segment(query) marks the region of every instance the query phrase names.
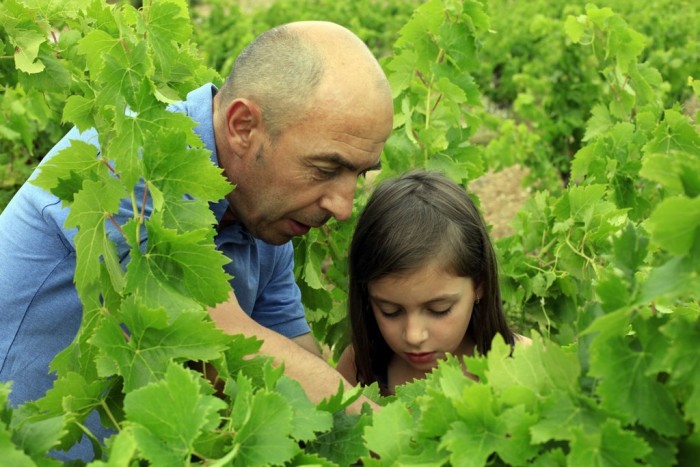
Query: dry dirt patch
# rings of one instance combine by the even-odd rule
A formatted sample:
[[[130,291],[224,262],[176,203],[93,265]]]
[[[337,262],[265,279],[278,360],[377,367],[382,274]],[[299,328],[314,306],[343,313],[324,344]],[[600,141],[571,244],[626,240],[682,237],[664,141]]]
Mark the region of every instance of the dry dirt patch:
[[[492,228],[491,235],[495,238],[511,235],[513,230],[510,224],[513,218],[530,194],[529,190],[522,186],[523,179],[527,174],[527,169],[517,164],[497,172],[489,172],[470,183],[469,187],[479,198],[481,202],[481,211],[486,221]]]

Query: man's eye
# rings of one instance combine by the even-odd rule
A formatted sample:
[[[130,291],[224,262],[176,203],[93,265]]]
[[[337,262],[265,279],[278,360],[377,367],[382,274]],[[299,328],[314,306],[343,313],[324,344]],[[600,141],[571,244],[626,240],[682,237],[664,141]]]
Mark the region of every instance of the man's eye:
[[[316,171],[319,178],[324,179],[329,179],[333,177],[337,174],[338,170],[335,168],[332,169],[320,167],[316,167]]]

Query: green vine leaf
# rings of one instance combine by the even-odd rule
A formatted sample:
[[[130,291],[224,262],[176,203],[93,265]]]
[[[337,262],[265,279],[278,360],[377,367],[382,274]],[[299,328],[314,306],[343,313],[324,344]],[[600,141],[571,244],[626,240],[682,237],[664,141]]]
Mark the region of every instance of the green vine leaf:
[[[499,449],[506,436],[508,430],[504,419],[500,417],[497,411],[497,404],[489,387],[481,385],[472,385],[464,389],[462,399],[457,410],[460,416],[460,420],[453,423],[447,433],[442,437],[440,446],[451,452],[450,459],[452,465],[475,466],[485,466],[490,455]],[[464,420],[472,420],[468,426]]]
[[[298,382],[289,378],[281,377],[275,387],[275,391],[284,396],[289,402],[294,413],[292,421],[292,438],[302,441],[309,441],[314,439],[317,432],[325,432],[331,429],[333,425],[333,415],[327,411],[317,410],[313,403],[311,402],[301,386]]]
[[[490,385],[496,391],[506,391],[512,386],[528,388],[536,395],[540,397],[547,396],[549,391],[560,390],[572,394],[576,392],[581,371],[575,346],[565,349],[555,344],[545,343],[542,339],[535,337],[532,344],[528,346],[517,346],[513,353],[513,358],[508,358],[512,348],[505,343],[501,337],[497,336],[494,340],[492,349],[488,356],[488,366],[487,377]]]
[[[126,282],[126,292],[142,297],[144,305],[150,308],[164,307],[176,314],[180,310],[202,309],[200,304],[213,306],[226,300],[230,291],[229,276],[224,272],[223,265],[231,261],[215,249],[210,231],[203,229],[183,233],[164,227],[161,214],[154,214],[145,222],[148,238],[144,253],[140,251],[140,237],[137,232],[142,228],[138,222],[132,220],[123,227],[132,248],[131,259],[127,267]]]
[[[188,148],[185,135],[191,124],[183,119],[168,119],[168,123],[175,125],[180,122],[181,127],[172,127],[158,134],[156,139],[144,141],[143,152],[144,176],[147,182],[155,186],[161,191],[168,194],[168,199],[178,199],[186,195],[201,201],[217,200],[221,199],[232,190],[232,186],[222,175],[222,170],[214,165],[209,158],[210,151],[196,148]],[[195,173],[199,175],[195,178],[191,175]]]
[[[381,458],[383,465],[391,465],[396,463],[402,455],[417,455],[423,448],[412,444],[413,432],[413,418],[403,403],[395,402],[384,407],[381,412],[373,417],[372,424],[365,429],[364,437],[367,448]],[[390,432],[393,436],[384,436]]]
[[[124,388],[127,392],[159,380],[166,372],[171,361],[182,362],[189,360],[204,361],[215,360],[225,350],[230,338],[205,319],[207,315],[203,312],[193,312],[183,313],[172,319],[164,308],[153,309],[144,306],[133,299],[127,299],[120,310],[121,322],[107,317],[96,330],[90,342],[101,350],[97,362],[102,376],[107,377],[116,374],[124,376]],[[122,325],[125,330],[126,334],[122,332]]]
[[[51,449],[58,447],[61,439],[66,433],[66,422],[63,415],[46,415],[38,413],[35,407],[28,405],[24,405],[14,411],[12,415],[12,421],[13,441],[20,449],[33,458],[38,460],[47,452]]]
[[[42,165],[38,176],[32,180],[33,184],[51,192],[62,200],[64,205],[72,203],[74,195],[82,189],[84,180],[95,181],[108,178],[108,169],[97,156],[98,150],[96,146],[77,140],[72,140],[71,145],[61,151]]]
[[[174,363],[169,363],[163,379],[128,393],[124,400],[124,408],[126,415],[126,423],[130,428],[139,450],[147,460],[158,465],[179,465],[189,461],[189,457],[193,452],[193,445],[200,434],[216,427],[219,420],[218,411],[225,407],[224,402],[211,395],[202,393],[199,376]]]
[[[612,414],[616,414],[626,424],[638,422],[642,425],[669,436],[680,436],[686,429],[667,387],[658,382],[655,376],[649,374],[650,357],[643,352],[632,350],[629,339],[621,336],[611,336],[594,342],[591,347],[590,374],[600,379],[596,392],[600,395],[602,407]]]
[[[648,444],[631,432],[623,430],[617,420],[609,419],[603,424],[598,432],[590,434],[585,433],[581,430],[576,430],[574,440],[571,444],[571,451],[567,459],[570,465],[635,465],[651,451]]]
[[[160,71],[165,77],[169,77],[179,58],[176,44],[186,42],[192,34],[192,27],[187,12],[188,4],[184,1],[169,0],[154,3],[151,9],[145,25],[145,33]]]
[[[697,318],[698,310],[693,313],[689,310],[688,316],[680,316],[664,325],[661,330],[668,339],[675,344],[664,358],[665,365],[670,368],[671,382],[675,387],[687,388],[687,398],[684,405],[686,418],[696,426],[700,426],[700,361],[694,348],[700,338],[700,322]]]
[[[231,428],[235,433],[233,437],[234,449],[238,449],[238,454],[233,461],[235,466],[259,466],[275,464],[281,464],[290,460],[301,450],[290,436],[292,432],[292,409],[281,395],[264,390],[253,392],[250,382],[243,378],[238,378],[238,390],[231,415]]]
[[[700,243],[700,197],[692,199],[678,196],[665,199],[659,204],[647,221],[652,241],[674,254],[681,256],[686,255],[694,245]]]
[[[107,255],[106,251],[111,243],[106,234],[105,224],[112,215],[118,211],[121,199],[126,194],[121,183],[114,178],[106,177],[99,181],[86,180],[83,184],[83,188],[75,195],[71,211],[65,222],[66,227],[78,227],[78,232],[75,237],[76,249],[81,252],[77,255],[76,268],[74,279],[78,287],[87,287],[96,282],[100,276],[100,259]]]

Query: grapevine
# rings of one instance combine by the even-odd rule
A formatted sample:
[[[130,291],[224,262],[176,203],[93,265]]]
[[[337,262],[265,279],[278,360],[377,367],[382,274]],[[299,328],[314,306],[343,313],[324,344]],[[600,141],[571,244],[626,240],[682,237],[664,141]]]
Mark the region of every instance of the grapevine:
[[[389,465],[688,465],[700,455],[700,362],[697,351],[700,332],[700,138],[695,114],[683,106],[700,98],[697,30],[687,30],[700,13],[687,1],[672,10],[665,1],[642,12],[634,2],[620,0],[605,8],[555,0],[531,2],[432,0],[425,2],[317,2],[278,1],[270,8],[248,13],[219,1],[207,6],[178,0],[146,1],[138,8],[128,3],[4,1],[0,6],[0,74],[3,86],[0,167],[4,192],[16,190],[51,145],[73,126],[100,135],[95,144],[75,143],[44,164],[32,183],[52,192],[72,209],[66,225],[78,229],[75,283],[85,312],[76,340],[51,363],[57,381],[41,400],[10,406],[11,383],[0,383],[0,459],[13,465],[56,465],[53,454],[69,449],[85,435],[95,448],[91,465]],[[395,397],[381,399],[375,386],[339,393],[317,405],[268,358],[255,356],[261,342],[217,331],[205,309],[226,299],[230,286],[222,267],[227,260],[215,248],[209,201],[219,200],[231,188],[211,162],[188,117],[167,108],[204,82],[220,83],[242,45],[270,26],[304,16],[347,22],[376,52],[393,88],[396,127],[384,150],[379,180],[416,167],[441,170],[466,187],[487,171],[518,163],[530,167],[532,195],[513,222],[514,234],[496,240],[504,303],[510,319],[535,342],[509,357],[510,347],[497,339],[489,356],[467,357],[466,364],[479,382],[464,377],[458,359],[448,358],[424,380],[400,386]],[[362,180],[350,222],[329,224],[295,241],[296,276],[315,338],[328,348],[331,365],[346,345],[347,249],[355,220],[373,185]],[[362,393],[384,405],[380,412],[348,415],[343,410]],[[220,393],[191,364],[213,365],[225,384]],[[96,411],[112,435],[103,441],[87,428],[86,419]],[[117,211],[121,199],[131,199],[132,212]],[[117,257],[126,251],[132,259],[124,270]],[[144,250],[139,245],[145,231],[150,241]]]

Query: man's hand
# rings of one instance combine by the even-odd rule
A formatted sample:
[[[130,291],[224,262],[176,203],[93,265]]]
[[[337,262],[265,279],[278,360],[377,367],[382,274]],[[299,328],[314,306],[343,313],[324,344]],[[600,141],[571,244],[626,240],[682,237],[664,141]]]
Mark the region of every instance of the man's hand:
[[[338,372],[322,359],[311,336],[295,338],[296,343],[292,343],[289,339],[282,335],[257,323],[242,310],[233,292],[231,292],[228,301],[209,309],[210,316],[216,325],[225,332],[232,335],[239,334],[249,337],[253,336],[263,341],[260,353],[274,358],[275,364],[284,363],[286,375],[300,383],[310,400],[316,404],[336,394],[340,381],[349,390],[352,386]],[[351,413],[359,413],[365,401],[375,410],[380,410],[379,406],[365,397],[361,397],[347,408]]]

